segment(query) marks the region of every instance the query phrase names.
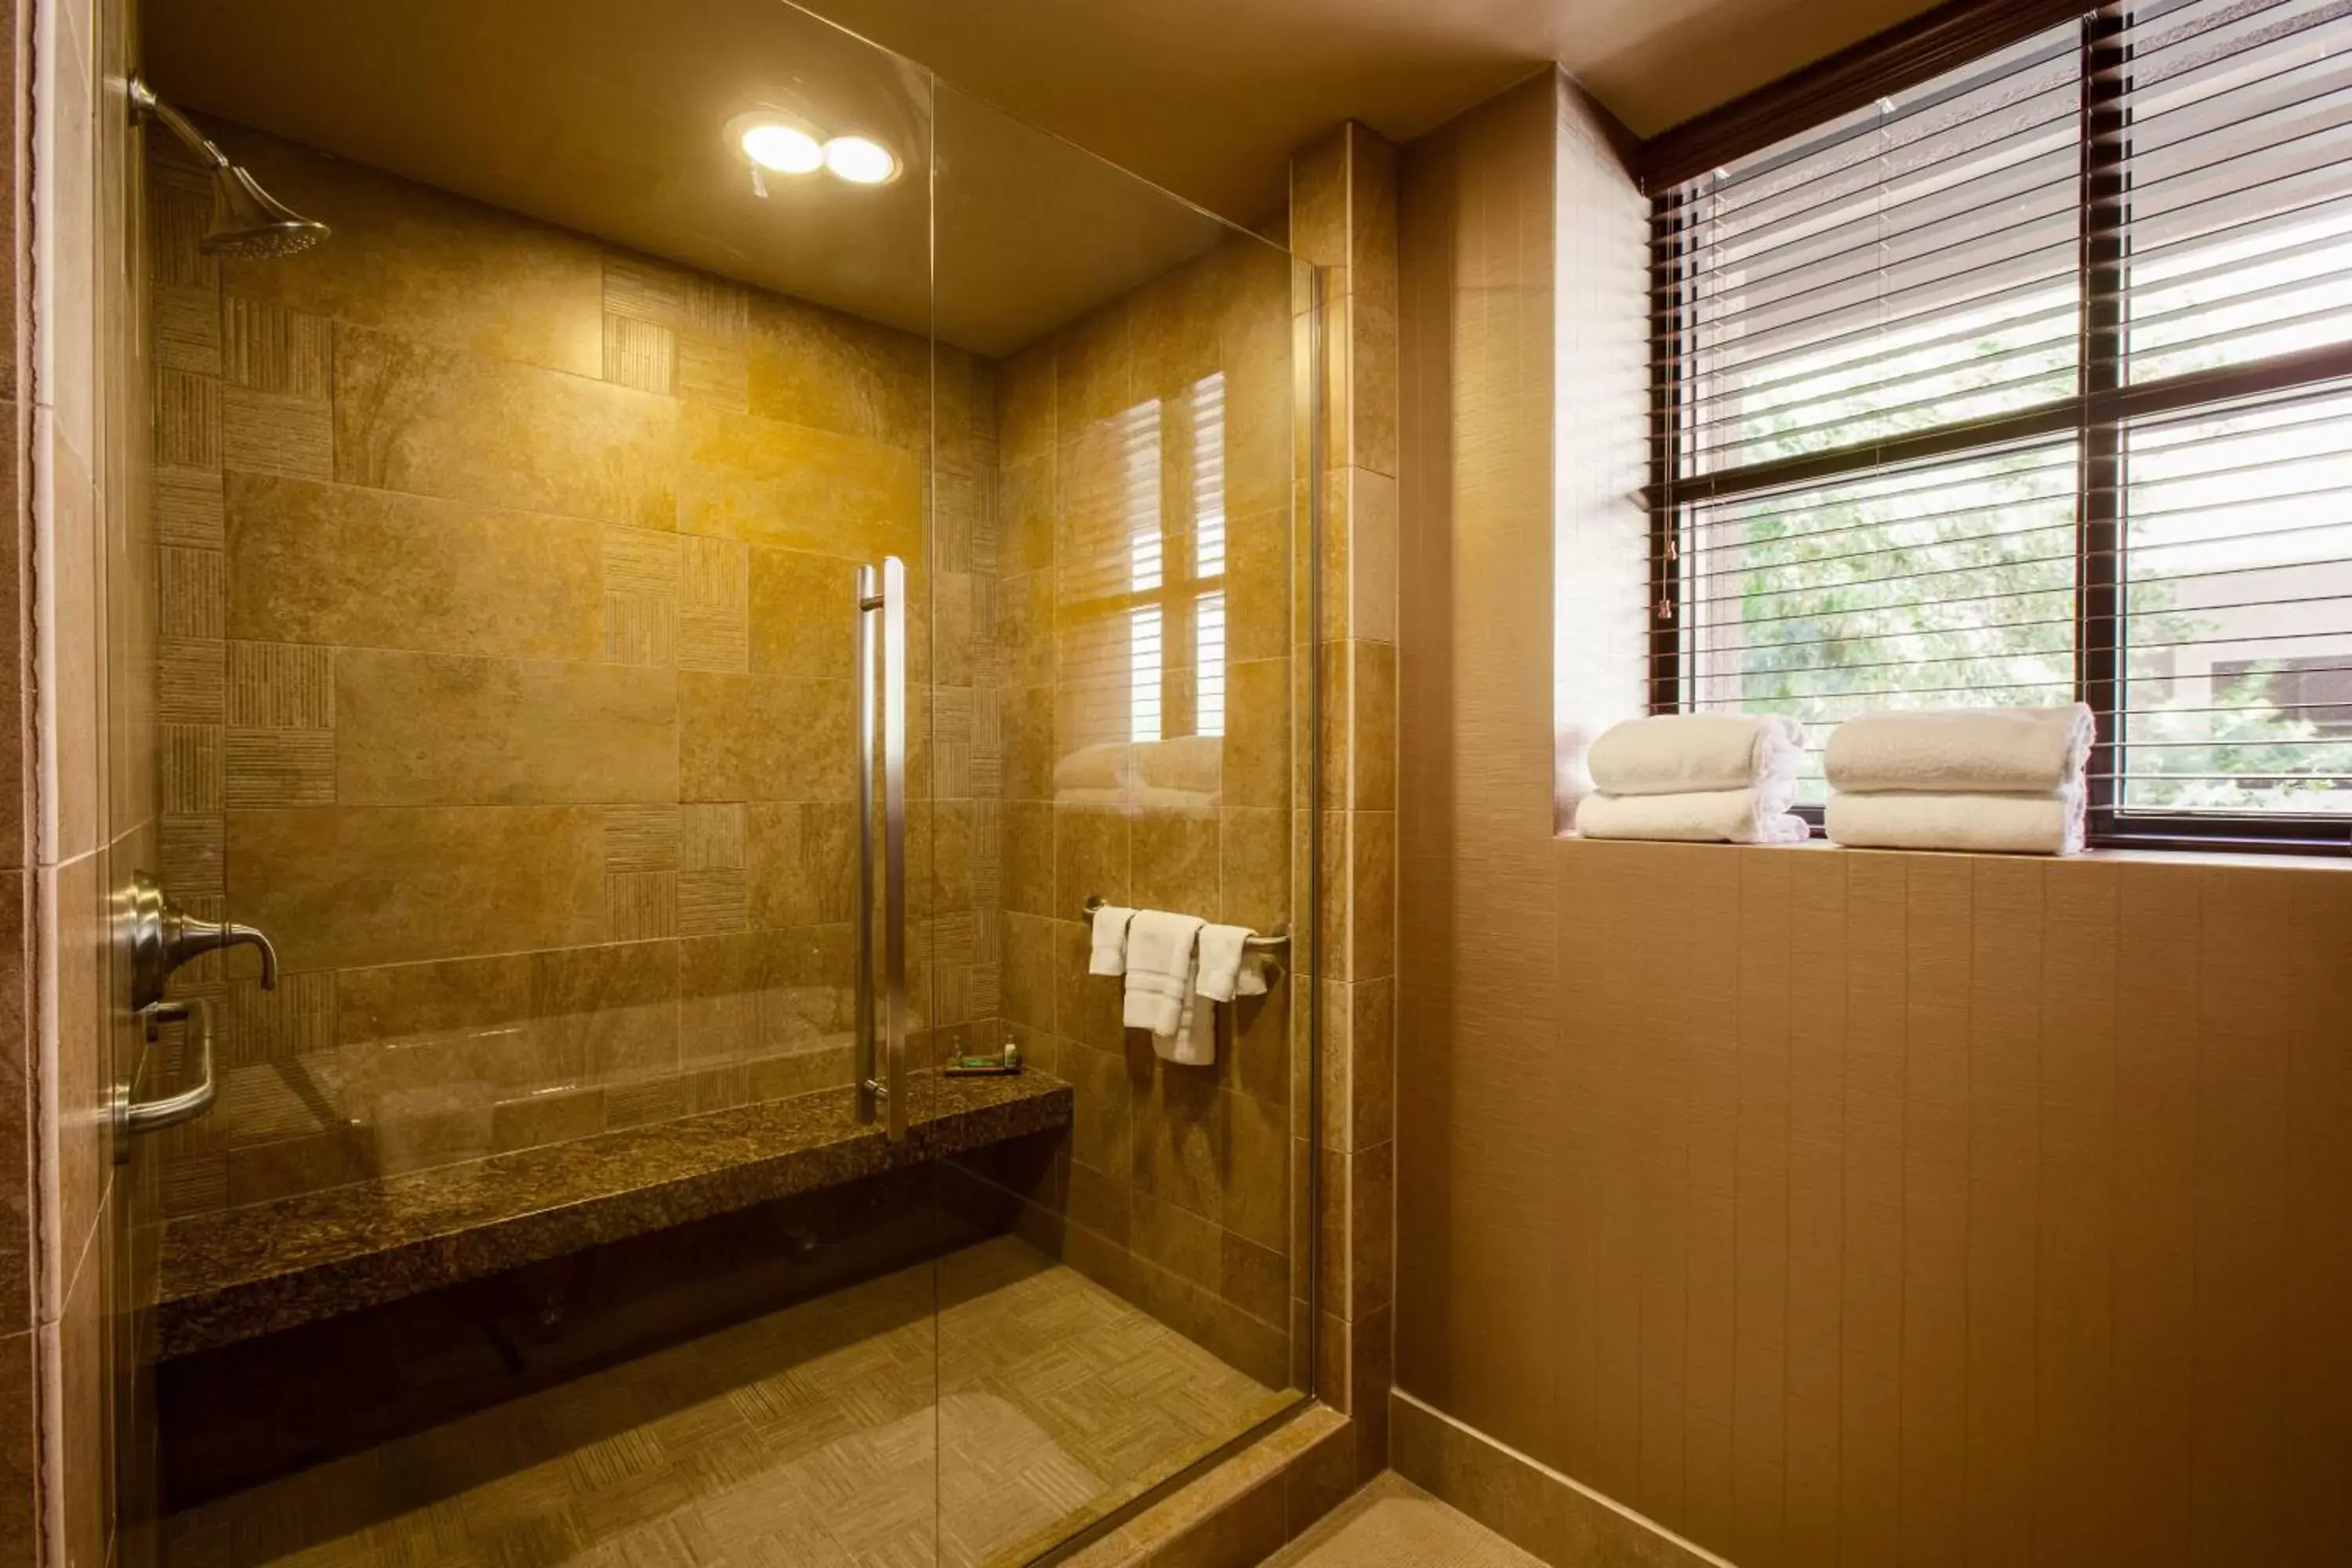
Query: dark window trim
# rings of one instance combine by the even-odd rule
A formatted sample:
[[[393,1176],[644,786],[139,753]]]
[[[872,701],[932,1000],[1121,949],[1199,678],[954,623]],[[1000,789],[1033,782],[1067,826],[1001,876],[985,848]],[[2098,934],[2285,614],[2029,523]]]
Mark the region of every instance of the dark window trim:
[[[2352,854],[2352,821],[2333,816],[2122,813],[2116,805],[2118,758],[2110,717],[2119,705],[2122,656],[2120,505],[2127,422],[2352,378],[2352,343],[2332,344],[2133,385],[2123,379],[2123,280],[2128,229],[2126,2],[2115,0],[2094,8],[2074,0],[1958,0],[1643,143],[1639,172],[1653,202],[1651,470],[1643,497],[1651,513],[1649,710],[1674,712],[1685,698],[1680,509],[1696,502],[1815,482],[1880,468],[2070,433],[2082,441],[2077,587],[2076,690],[2102,719],[2089,773],[2093,847],[2331,855]],[[1985,419],[1698,475],[1680,475],[1680,411],[1689,389],[1678,372],[1690,317],[1675,188],[1696,176],[2071,18],[2079,19],[2083,73],[2080,272],[2085,282],[2078,394]],[[1817,828],[1819,811],[1801,811]]]
[[[1637,171],[1644,193],[1654,194],[1959,66],[2093,8],[2085,0],[1951,0],[1921,15],[1644,141],[1638,151]]]

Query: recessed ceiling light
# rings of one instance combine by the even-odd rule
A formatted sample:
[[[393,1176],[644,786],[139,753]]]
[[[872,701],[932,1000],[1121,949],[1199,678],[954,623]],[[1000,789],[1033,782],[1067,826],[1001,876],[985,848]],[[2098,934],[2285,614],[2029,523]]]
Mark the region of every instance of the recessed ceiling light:
[[[898,171],[897,160],[886,147],[866,137],[852,135],[832,137],[822,148],[824,165],[837,177],[857,184],[877,184],[890,180]]]
[[[744,154],[759,166],[776,173],[793,174],[812,173],[826,163],[828,155],[813,136],[794,127],[772,121],[758,121],[748,126],[740,132],[740,144]]]

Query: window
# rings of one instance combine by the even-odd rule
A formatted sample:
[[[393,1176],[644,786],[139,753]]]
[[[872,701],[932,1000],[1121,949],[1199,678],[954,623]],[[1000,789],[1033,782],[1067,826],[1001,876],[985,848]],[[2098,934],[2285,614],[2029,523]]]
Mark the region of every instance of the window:
[[[2352,821],[2352,13],[2336,0],[2154,0],[2105,6],[1667,190],[1653,205],[1652,708],[1748,709],[1798,716],[1817,746],[1837,721],[1868,707],[2091,702],[2101,722],[2091,777],[2094,834],[2106,842],[2259,838],[2345,844]],[[1816,760],[1802,798],[1824,799]]]

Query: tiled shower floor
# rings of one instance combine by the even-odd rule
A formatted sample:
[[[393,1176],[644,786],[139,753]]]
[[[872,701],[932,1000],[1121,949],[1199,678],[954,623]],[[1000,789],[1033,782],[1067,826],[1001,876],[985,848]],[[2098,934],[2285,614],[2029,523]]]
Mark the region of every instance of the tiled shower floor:
[[[528,1568],[567,1563],[614,1568],[923,1568],[1018,1563],[1281,1407],[1292,1396],[1265,1387],[1023,1242],[1006,1237],[805,1303],[175,1515],[163,1531],[166,1568]]]

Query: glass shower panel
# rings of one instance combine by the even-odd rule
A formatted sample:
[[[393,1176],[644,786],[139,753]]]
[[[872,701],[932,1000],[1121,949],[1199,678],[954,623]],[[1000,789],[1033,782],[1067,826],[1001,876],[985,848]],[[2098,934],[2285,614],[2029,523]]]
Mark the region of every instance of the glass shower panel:
[[[942,1175],[942,1204],[982,1238],[941,1259],[940,1464],[941,1561],[1013,1562],[1100,1521],[1301,1398],[1304,1260],[1294,1256],[1293,988],[1276,963],[1268,993],[1213,1008],[1214,1060],[1199,1066],[1165,1059],[1150,1035],[1122,1028],[1120,982],[1088,974],[1088,901],[1152,907],[1279,934],[1298,921],[1291,849],[1297,792],[1292,567],[1304,544],[1295,495],[1293,264],[1286,253],[942,84],[937,93],[936,337],[972,356],[992,395],[950,417],[944,376],[934,490],[971,497],[972,535],[948,544],[971,561],[970,726],[976,1011],[1031,1064],[1072,1086],[1074,1125],[1051,1144],[1000,1146],[956,1160]]]
[[[933,798],[968,774],[970,756],[931,744],[964,645],[929,628],[969,599],[933,546],[929,76],[786,5],[436,0],[152,5],[145,27],[152,83],[281,203],[332,232],[299,256],[216,255],[205,166],[153,127],[148,134],[161,636],[159,881],[193,915],[250,924],[276,942],[274,987],[248,951],[202,955],[172,982],[219,1018],[220,1097],[211,1116],[148,1142],[167,1290],[200,1237],[221,1257],[295,1228],[362,1249],[418,1226],[582,1203],[646,1213],[627,1189],[744,1147],[772,1162],[850,1133],[861,1097],[882,1125],[919,1114],[934,1037],[972,1016],[969,969],[941,976],[930,898],[965,840],[933,829]],[[384,1563],[471,1552],[499,1562],[665,1552],[708,1534],[773,1543],[772,1561],[929,1561],[934,1543],[936,1212],[931,1169],[891,1155],[891,1169],[730,1212],[700,1210],[365,1310],[167,1358],[160,1370],[167,1558],[236,1565],[304,1552]],[[876,714],[894,690],[904,733],[895,773],[877,737],[870,837],[858,817],[861,571],[902,585],[903,670],[876,656]],[[893,931],[905,945],[908,1053],[860,1066],[861,998],[885,1026]],[[905,920],[882,898],[861,921],[861,863],[884,890],[883,796],[903,812]],[[856,137],[891,165],[877,182],[804,168],[800,137]]]

